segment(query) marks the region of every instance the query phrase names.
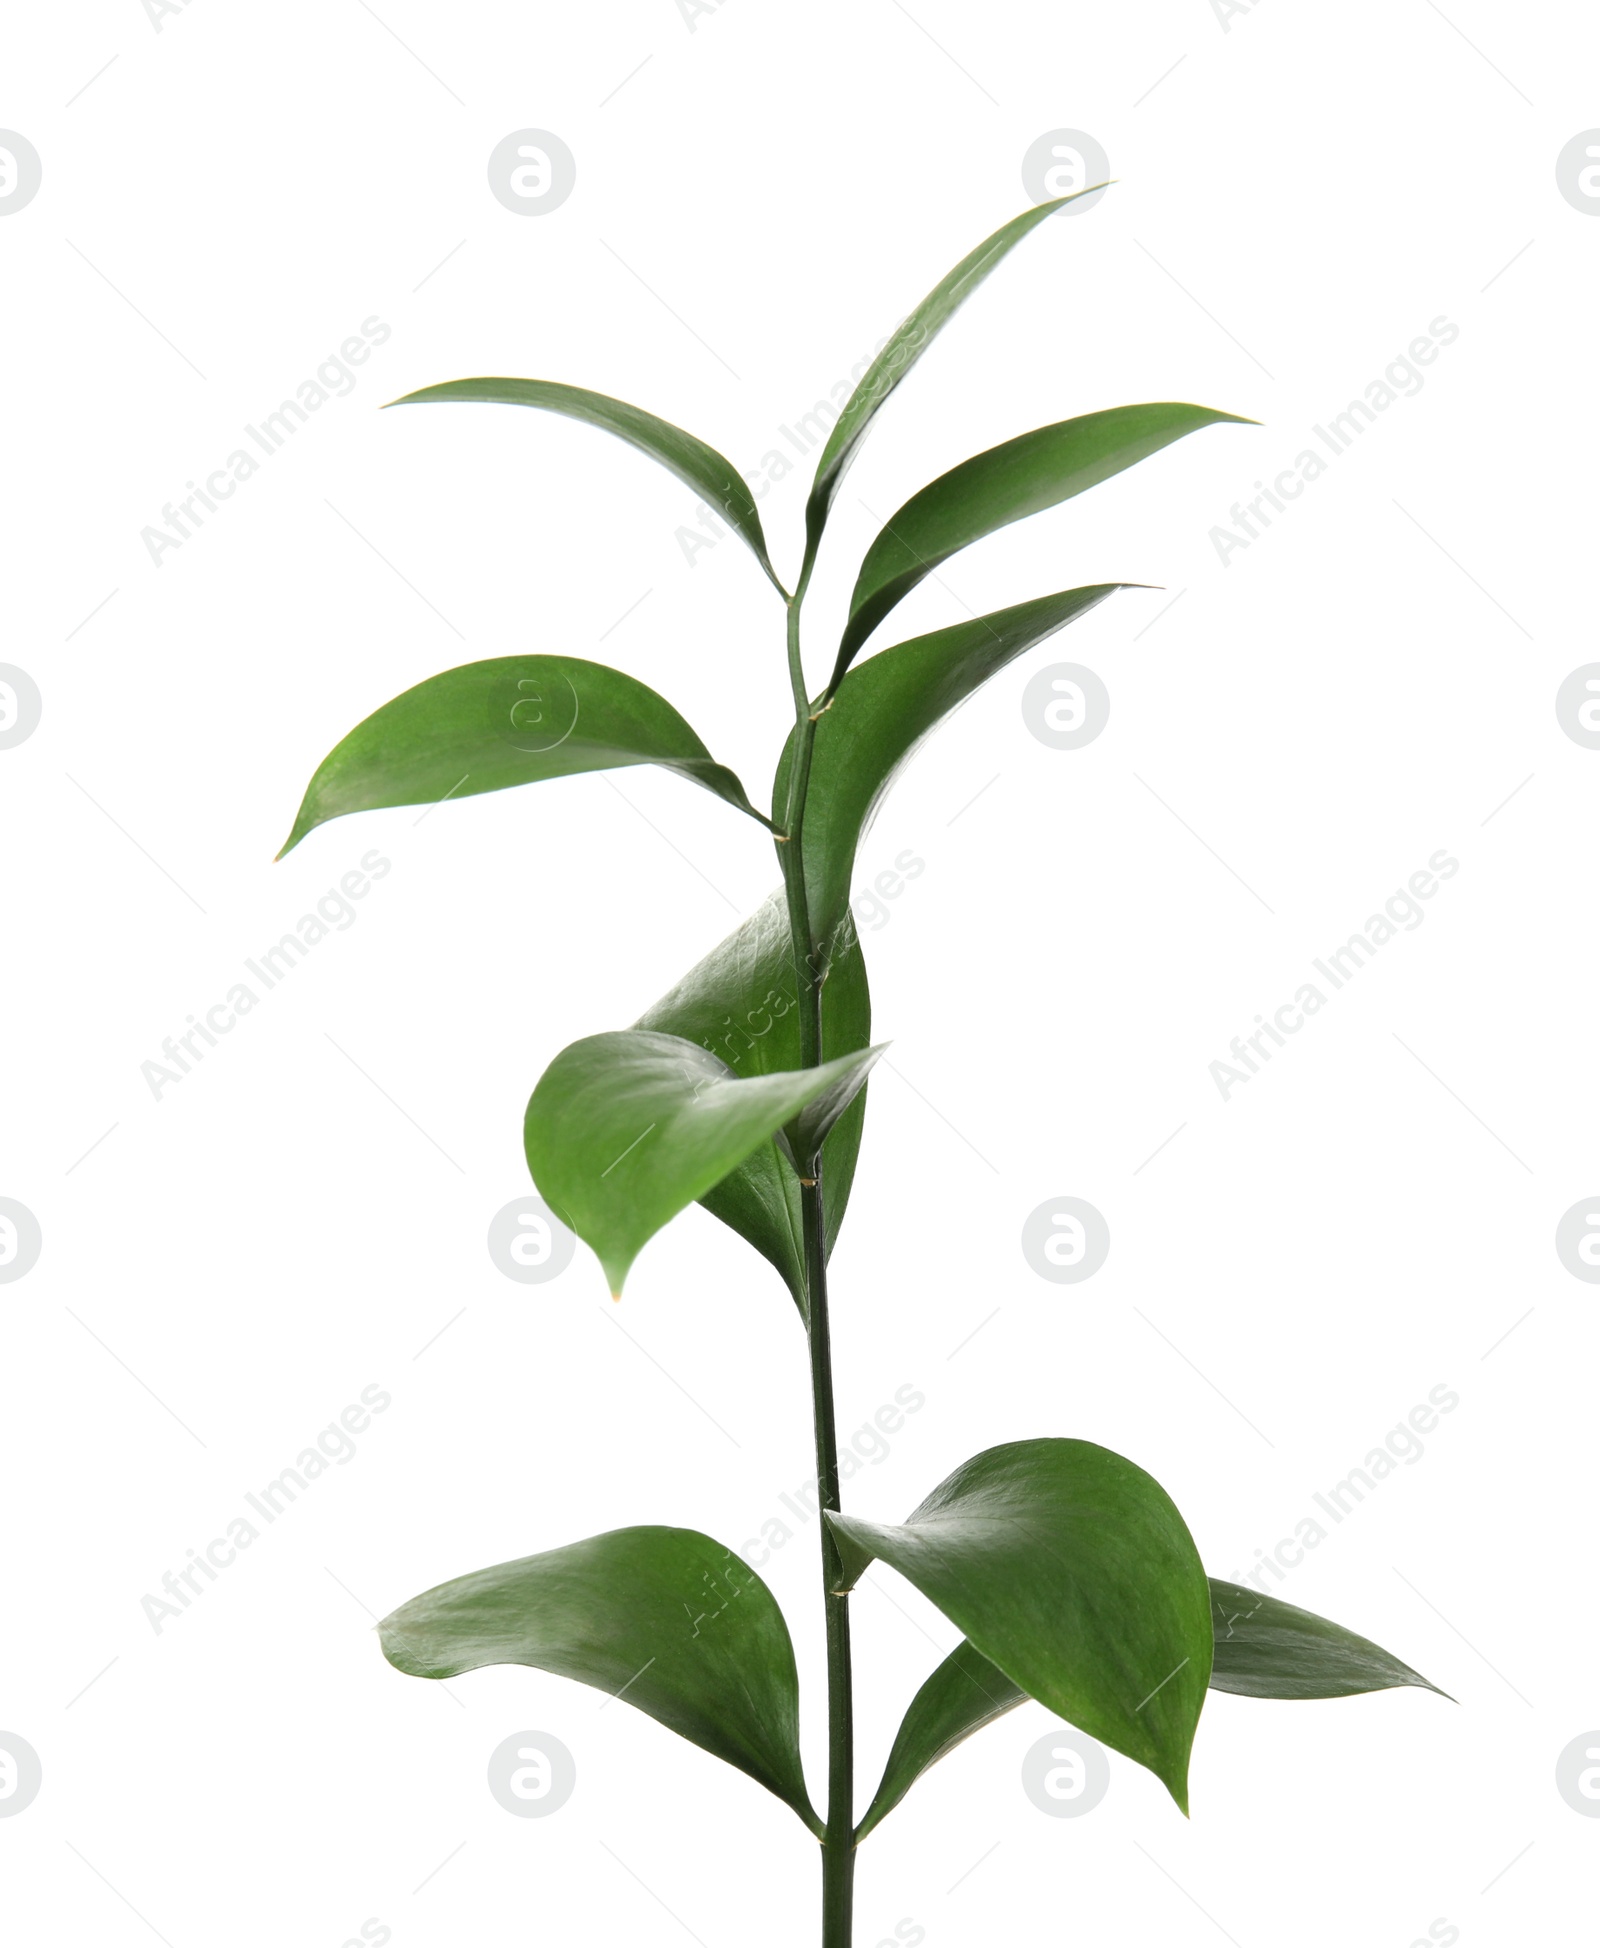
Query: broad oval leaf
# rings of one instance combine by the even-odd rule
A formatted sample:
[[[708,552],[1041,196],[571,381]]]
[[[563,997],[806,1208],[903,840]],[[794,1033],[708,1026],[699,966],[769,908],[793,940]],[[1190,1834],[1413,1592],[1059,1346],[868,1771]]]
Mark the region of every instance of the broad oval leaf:
[[[932,729],[997,671],[1125,585],[1109,584],[1069,590],[1041,597],[907,641],[879,653],[850,671],[817,721],[801,844],[813,930],[819,943],[828,943],[849,912],[851,879],[857,847],[894,775]],[[786,807],[793,732],[777,767],[772,800],[781,818]]]
[[[959,1467],[899,1526],[829,1512],[827,1516],[851,1582],[876,1557],[889,1563],[936,1605],[1011,1682],[1068,1721],[1153,1771],[1186,1813],[1188,1760],[1212,1662],[1212,1616],[1207,1579],[1189,1531],[1164,1488],[1136,1464],[1091,1442],[1040,1438],[990,1449]]]
[[[1290,1699],[1333,1698],[1407,1685],[1439,1689],[1375,1644],[1327,1620],[1235,1584],[1210,1577],[1214,1639],[1210,1689],[1263,1698]],[[965,1640],[928,1678],[911,1702],[899,1728],[880,1785],[856,1832],[859,1841],[899,1804],[919,1776],[968,1737],[1027,1700],[1028,1694]]]
[[[1104,188],[1098,185],[1032,206],[1000,227],[957,264],[902,321],[868,369],[836,421],[821,454],[806,510],[808,548],[814,551],[838,488],[874,416],[964,301],[1026,235],[1062,206]]]
[[[812,1068],[741,1078],[704,1047],[675,1035],[635,1029],[595,1035],[570,1045],[548,1066],[529,1099],[524,1124],[525,1154],[537,1188],[558,1216],[596,1251],[615,1296],[619,1296],[629,1267],[650,1237],[853,1070],[864,1077],[872,1052],[857,1052]]]
[[[1213,1578],[1211,1582],[1215,1647],[1211,1688],[1250,1697],[1292,1700],[1336,1698],[1403,1686],[1423,1687],[1446,1697],[1438,1687],[1382,1648],[1342,1626],[1258,1591]]]
[[[723,455],[688,432],[636,406],[600,393],[561,383],[502,377],[478,377],[429,386],[388,403],[395,405],[426,403],[485,403],[517,405],[550,411],[582,421],[615,435],[664,466],[724,514],[751,549],[774,586],[784,593],[769,557],[756,504],[746,483]]]
[[[689,779],[766,824],[750,803],[736,774],[714,761],[693,729],[668,702],[648,686],[609,666],[570,657],[539,655],[490,659],[443,672],[405,691],[360,723],[325,758],[310,782],[281,858],[319,824],[361,810],[432,803],[589,771],[655,763]]]
[[[800,1065],[799,999],[785,896],[781,888],[637,1021],[637,1028],[679,1036],[704,1046],[741,1078],[792,1070]],[[807,1310],[799,1176],[794,1164],[777,1141],[760,1146],[698,1200],[769,1260],[786,1283],[804,1319]],[[862,946],[853,929],[828,964],[821,997],[823,1060],[866,1051],[870,1042],[870,999]],[[861,1140],[867,1093],[863,1087],[834,1125],[824,1142],[822,1182],[827,1243],[831,1250],[846,1210]]]
[[[1004,526],[1055,505],[1106,480],[1190,433],[1216,423],[1254,424],[1230,414],[1183,403],[1161,402],[1114,408],[1038,428],[966,460],[918,492],[891,517],[867,551],[858,574],[830,688],[836,684],[867,637],[905,595],[952,554]]]
[[[755,1572],[710,1537],[692,1530],[639,1525],[455,1578],[403,1604],[379,1624],[381,1646],[390,1663],[408,1675],[440,1680],[490,1665],[520,1664],[573,1679],[615,1696],[752,1777],[790,1806],[815,1835],[823,1831],[805,1788],[798,1743],[798,1679],[790,1635],[775,1598]]]

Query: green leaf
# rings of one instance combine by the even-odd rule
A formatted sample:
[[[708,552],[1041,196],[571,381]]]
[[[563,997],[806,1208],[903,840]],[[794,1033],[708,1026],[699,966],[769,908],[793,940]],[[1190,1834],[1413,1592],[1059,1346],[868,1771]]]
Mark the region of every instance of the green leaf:
[[[571,657],[539,655],[500,658],[469,664],[432,677],[404,692],[360,723],[326,757],[311,780],[281,858],[314,828],[336,817],[370,809],[433,803],[589,771],[655,763],[693,781],[765,824],[733,772],[715,762],[688,723],[656,691],[611,667]]]
[[[1168,1495],[1152,1477],[1125,1458],[1090,1442],[1047,1438],[1007,1444],[982,1453],[958,1468],[899,1526],[829,1512],[826,1518],[839,1544],[847,1582],[880,1556],[932,1601],[1012,1683],[1082,1730],[1154,1771],[1186,1812],[1188,1760],[1213,1658],[1211,1604],[1207,1580],[1190,1533]]]
[[[785,898],[781,888],[637,1021],[637,1028],[678,1036],[704,1046],[743,1078],[797,1069],[801,1060],[798,997]],[[793,1161],[776,1140],[759,1146],[698,1201],[764,1255],[784,1279],[804,1319],[807,1311],[799,1177]],[[822,1055],[826,1061],[868,1049],[871,1037],[870,999],[862,947],[853,930],[830,961],[822,990]],[[824,1144],[822,1182],[827,1242],[831,1251],[846,1209],[861,1141],[865,1104],[863,1088],[830,1131]]]
[[[1341,1697],[1403,1686],[1416,1686],[1448,1695],[1394,1656],[1361,1636],[1314,1614],[1248,1588],[1213,1578],[1211,1584],[1215,1649],[1211,1688],[1249,1697],[1298,1700]]]
[[[786,1129],[794,1157],[802,1165],[817,1154],[831,1131],[865,1086],[867,1075],[889,1045],[881,1044],[862,1052],[859,1060],[841,1066],[836,1080],[803,1107]]]
[[[1053,506],[1108,479],[1191,432],[1216,423],[1254,424],[1232,415],[1183,403],[1159,402],[1110,409],[1038,428],[964,461],[913,496],[886,523],[862,560],[830,688],[835,687],[856,653],[881,620],[912,588],[954,553],[1006,525]]]
[[[814,550],[839,487],[874,416],[964,301],[1026,235],[1062,206],[1105,187],[1098,185],[1032,207],[1007,222],[960,261],[928,294],[900,324],[875,359],[846,404],[824,445],[806,509],[808,550]]]
[[[858,844],[897,771],[931,730],[997,671],[1125,585],[1109,584],[1069,590],[1042,597],[903,642],[870,658],[848,674],[817,723],[801,843],[815,939],[826,946],[849,912],[851,878]],[[794,733],[790,734],[774,780],[773,803],[781,815],[786,805]]]
[[[901,1802],[918,1777],[971,1735],[1026,1701],[1029,1695],[965,1640],[937,1667],[915,1695],[899,1727],[878,1790],[855,1832],[858,1843]]]
[[[524,1123],[525,1152],[534,1181],[554,1212],[595,1250],[617,1297],[629,1268],[648,1239],[850,1071],[870,1068],[871,1052],[851,1054],[813,1068],[741,1078],[706,1049],[681,1037],[635,1029],[595,1035],[570,1045],[552,1061],[530,1096]]]
[[[785,593],[770,562],[757,507],[747,485],[725,457],[693,435],[640,408],[603,394],[555,382],[499,377],[482,377],[454,381],[425,388],[388,403],[395,405],[426,403],[494,403],[539,408],[582,421],[615,435],[663,465],[724,515],[749,546],[779,593]]]
[[[1209,1578],[1215,1644],[1209,1689],[1256,1697],[1284,1699],[1333,1698],[1408,1685],[1439,1689],[1376,1645],[1320,1617],[1232,1583]],[[856,1833],[859,1841],[898,1805],[918,1777],[968,1737],[1025,1701],[1029,1695],[965,1640],[928,1678],[911,1702],[899,1728],[878,1790]]]
[[[622,1700],[757,1780],[791,1807],[816,1836],[823,1831],[805,1788],[798,1743],[798,1679],[788,1627],[772,1594],[755,1572],[710,1537],[692,1530],[644,1525],[611,1532],[452,1580],[411,1599],[379,1623],[380,1641],[390,1663],[408,1675],[440,1680],[490,1665],[521,1664],[582,1682]]]

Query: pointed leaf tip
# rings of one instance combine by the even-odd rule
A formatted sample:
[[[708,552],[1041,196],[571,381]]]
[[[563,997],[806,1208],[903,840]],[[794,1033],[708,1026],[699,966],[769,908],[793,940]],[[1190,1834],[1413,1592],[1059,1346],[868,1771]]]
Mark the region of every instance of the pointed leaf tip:
[[[523,1665],[587,1684],[644,1712],[680,1736],[745,1773],[785,1802],[813,1834],[822,1828],[807,1794],[798,1746],[798,1680],[792,1645],[781,1611],[762,1578],[714,1539],[694,1530],[635,1526],[457,1578],[414,1598],[380,1623],[380,1640],[389,1662],[408,1675],[441,1680],[490,1665]]]
[[[1211,1583],[1215,1645],[1211,1687],[1245,1696],[1274,1699],[1327,1699],[1407,1686],[1427,1689],[1448,1698],[1448,1694],[1382,1647],[1334,1622],[1244,1586],[1214,1578]]]
[[[1165,401],[1118,407],[1037,428],[967,459],[922,489],[894,513],[869,547],[859,571],[831,682],[836,687],[861,647],[892,608],[951,555],[1007,525],[1057,505],[1117,475],[1189,433],[1220,423],[1244,423],[1238,416],[1184,402]]]
[[[772,997],[791,993],[794,976],[786,897],[781,888],[635,1023],[635,1027],[676,1035],[716,1051],[738,1075],[746,1078],[796,1070],[802,1061],[798,1007],[775,1010]],[[776,1138],[758,1148],[699,1199],[706,1209],[746,1239],[781,1275],[803,1320],[806,1312],[801,1189],[793,1158]],[[862,947],[853,929],[835,945],[822,994],[822,1055],[825,1061],[862,1050],[870,1043],[870,1001]],[[830,1252],[847,1205],[863,1127],[866,1096],[858,1094],[824,1138],[823,1200],[826,1231]],[[747,1023],[749,1032],[729,1035],[730,1023]]]
[[[959,261],[899,324],[877,354],[837,418],[822,452],[806,509],[807,547],[814,552],[843,478],[875,416],[968,297],[1027,235],[1063,206],[1095,194],[1110,184],[1100,184],[1031,206],[1006,222]]]
[[[734,774],[716,762],[691,726],[663,696],[619,670],[583,659],[548,654],[487,659],[438,674],[396,696],[358,725],[325,757],[308,786],[283,851],[330,819],[365,810],[437,803],[588,772],[645,764],[658,765],[703,788],[767,826]]]
[[[1056,592],[906,641],[872,656],[846,674],[817,725],[802,847],[815,929],[821,942],[838,938],[849,916],[851,880],[858,844],[899,768],[941,720],[1006,664],[1085,614],[1123,585],[1103,584]],[[785,804],[794,742],[792,733],[782,755],[772,793],[775,810]]]
[[[1419,1685],[1449,1697],[1390,1654],[1336,1624],[1234,1584],[1210,1578],[1215,1644],[1210,1689],[1263,1698],[1330,1698],[1405,1685]],[[861,1841],[899,1804],[919,1776],[970,1736],[1027,1700],[1027,1694],[968,1641],[963,1641],[926,1680],[906,1710],[880,1784],[855,1836]]]
[[[585,422],[618,438],[671,471],[712,506],[717,507],[750,548],[770,581],[784,593],[770,561],[756,503],[745,480],[722,454],[693,435],[643,409],[604,394],[556,382],[504,377],[476,377],[425,387],[388,403],[493,403],[535,408]]]
[[[827,1519],[836,1539],[854,1546],[847,1577],[879,1556],[936,1604],[1010,1683],[1079,1728],[1154,1772],[1186,1814],[1188,1760],[1212,1662],[1211,1599],[1206,1577],[1183,1518],[1159,1484],[1128,1460],[1086,1441],[1050,1438],[1016,1442],[981,1453],[957,1469],[902,1524],[885,1525],[832,1513]]]
[[[599,1257],[612,1294],[619,1294],[632,1263],[651,1237],[690,1203],[702,1197],[818,1098],[836,1089],[862,1065],[859,1053],[807,1068],[741,1078],[708,1049],[677,1035],[636,1029],[591,1036],[569,1046],[547,1068],[530,1097],[523,1126],[527,1162],[540,1193]]]

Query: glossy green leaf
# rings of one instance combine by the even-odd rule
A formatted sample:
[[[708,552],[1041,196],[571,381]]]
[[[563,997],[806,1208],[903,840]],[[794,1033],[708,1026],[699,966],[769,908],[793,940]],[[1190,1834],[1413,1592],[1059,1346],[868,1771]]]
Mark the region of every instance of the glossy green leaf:
[[[1334,1623],[1241,1586],[1210,1577],[1214,1643],[1209,1689],[1262,1698],[1313,1699],[1341,1697],[1406,1685],[1438,1688],[1379,1647]],[[899,1728],[878,1790],[856,1833],[859,1840],[897,1806],[919,1776],[968,1737],[1026,1700],[1029,1695],[965,1640],[933,1672],[914,1697]]]
[[[873,656],[848,673],[817,722],[802,843],[813,930],[818,942],[828,943],[849,913],[851,879],[858,844],[898,769],[937,724],[1000,669],[1125,585],[1109,584],[1069,590],[1038,598],[907,641]],[[793,733],[781,757],[773,789],[773,803],[781,812],[786,805]]]
[[[281,858],[314,828],[336,817],[370,809],[433,803],[589,771],[654,763],[681,775],[760,820],[735,773],[716,763],[687,722],[656,691],[611,667],[575,658],[539,655],[491,659],[444,672],[407,690],[360,723],[324,759],[311,781]]]
[[[970,1736],[1027,1700],[1029,1695],[965,1640],[939,1665],[916,1693],[899,1727],[878,1790],[856,1830],[859,1842],[899,1804],[919,1776]]]
[[[679,1036],[704,1046],[743,1078],[798,1069],[801,1060],[798,997],[785,898],[781,888],[637,1021],[637,1028]],[[806,1302],[799,1177],[793,1161],[776,1140],[760,1146],[698,1200],[749,1242],[778,1269],[805,1318]],[[830,961],[822,990],[822,1056],[827,1061],[868,1049],[872,1013],[864,957],[854,929]],[[824,1144],[822,1180],[827,1241],[831,1251],[846,1209],[860,1146],[865,1110],[864,1088],[835,1123]]]
[[[857,577],[831,687],[835,685],[867,637],[905,595],[952,554],[1008,524],[1044,510],[1101,483],[1189,433],[1217,423],[1253,424],[1236,416],[1183,403],[1161,402],[1115,408],[1038,428],[962,462],[916,494],[892,516],[867,551]]]
[[[381,1646],[390,1663],[408,1675],[440,1680],[490,1665],[525,1665],[587,1684],[623,1701],[757,1780],[791,1807],[815,1835],[822,1829],[806,1792],[798,1744],[798,1681],[790,1634],[776,1600],[754,1571],[711,1538],[694,1530],[644,1525],[623,1529],[451,1580],[402,1604],[379,1624]]]
[[[1372,1642],[1324,1618],[1251,1589],[1213,1578],[1211,1583],[1215,1648],[1211,1688],[1250,1697],[1292,1700],[1334,1698],[1405,1686],[1439,1690],[1414,1670]]]
[[[1026,235],[1064,205],[1104,188],[1098,185],[1030,207],[999,228],[957,264],[902,321],[868,369],[836,421],[821,454],[806,510],[808,546],[815,547],[838,489],[874,416],[964,301]]]
[[[870,1051],[859,1052],[807,1069],[741,1078],[706,1048],[677,1036],[635,1029],[594,1035],[569,1046],[552,1061],[530,1096],[524,1123],[525,1151],[534,1182],[554,1212],[596,1251],[616,1297],[636,1256],[651,1236],[851,1071],[870,1068]]]
[[[769,558],[757,507],[746,483],[724,456],[698,438],[644,410],[603,394],[555,382],[499,377],[477,377],[421,388],[389,404],[448,403],[508,404],[546,410],[591,424],[621,439],[660,463],[721,512],[748,544],[771,581],[783,592]]]
[[[841,1067],[835,1081],[803,1107],[787,1127],[786,1131],[796,1162],[803,1165],[820,1151],[828,1135],[862,1090],[871,1068],[885,1051],[887,1043],[864,1051],[861,1060]]]
[[[1212,1662],[1212,1617],[1207,1579],[1188,1529],[1170,1497],[1150,1475],[1123,1457],[1090,1442],[1049,1438],[1012,1443],[986,1451],[959,1467],[899,1526],[833,1513],[827,1515],[852,1583],[875,1557],[885,1560],[933,1602],[1012,1683],[1071,1723],[1155,1772],[1186,1812],[1188,1760]]]

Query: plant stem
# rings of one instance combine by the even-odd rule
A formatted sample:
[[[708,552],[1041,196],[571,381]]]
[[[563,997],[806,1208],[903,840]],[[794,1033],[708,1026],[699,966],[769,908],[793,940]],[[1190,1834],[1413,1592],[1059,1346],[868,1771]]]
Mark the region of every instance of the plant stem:
[[[825,1522],[821,1523],[828,1682],[829,1770],[826,1828],[823,1844],[823,1948],[850,1948],[854,1857],[853,1774],[853,1711],[848,1596],[839,1589],[844,1577],[833,1537]],[[824,1220],[820,1182],[802,1190],[808,1276],[811,1286],[809,1331],[817,1471],[822,1509],[838,1510],[840,1505],[826,1284]]]
[[[848,1596],[841,1592],[842,1569],[831,1530],[819,1517],[826,1630],[829,1744],[828,1791],[823,1854],[822,1948],[851,1948],[854,1848],[853,1803],[853,1715]],[[778,846],[784,874],[799,1011],[802,1066],[815,1066],[822,1058],[822,991],[826,968],[812,933],[803,866],[802,834],[816,728],[806,691],[799,647],[799,617],[813,562],[809,549],[787,611],[788,658],[797,714],[785,817],[786,840]],[[820,1509],[838,1511],[840,1501],[826,1273],[827,1250],[821,1149],[799,1160],[816,1469]]]

